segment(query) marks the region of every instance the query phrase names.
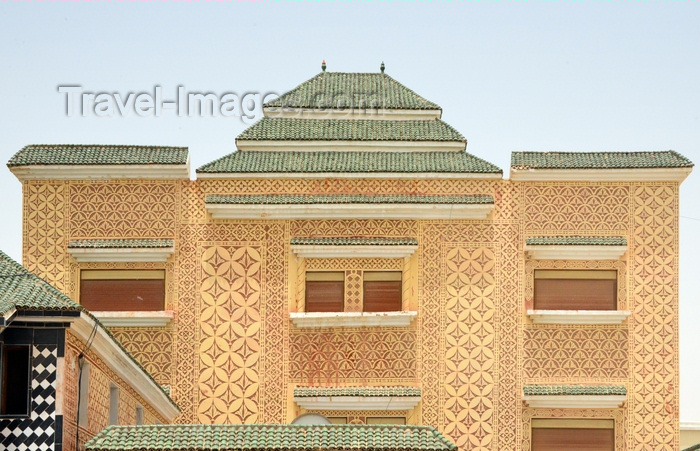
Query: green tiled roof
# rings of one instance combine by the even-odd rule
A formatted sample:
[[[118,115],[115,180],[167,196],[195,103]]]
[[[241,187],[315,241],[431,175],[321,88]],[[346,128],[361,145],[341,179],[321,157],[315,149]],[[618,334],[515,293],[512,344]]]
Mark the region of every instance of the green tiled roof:
[[[511,167],[515,169],[625,169],[658,168],[678,168],[691,167],[695,166],[690,160],[676,152],[671,150],[655,152],[512,152]]]
[[[417,387],[296,387],[294,390],[294,397],[302,398],[305,397],[340,397],[344,396],[349,397],[421,397],[421,389]]]
[[[165,393],[169,395],[152,377],[148,371],[133,357],[104,325],[91,313],[45,281],[32,273],[0,250],[0,319],[5,320],[4,315],[12,310],[27,311],[62,311],[80,313],[84,313],[89,316],[134,363]],[[177,407],[176,403],[168,396],[171,403]]]
[[[307,238],[303,237],[296,237],[291,239],[291,245],[332,245],[341,246],[364,245],[390,246],[407,245],[418,245],[417,239],[413,238],[374,237],[311,237]]]
[[[493,196],[487,195],[359,195],[340,194],[326,195],[298,194],[281,194],[277,195],[206,195],[205,203],[216,204],[267,204],[272,205],[295,204],[494,204]]]
[[[356,120],[344,119],[309,119],[269,118],[265,117],[238,135],[237,140],[329,141],[437,141],[466,143],[465,138],[455,129],[441,120],[413,120],[401,121],[360,119]]]
[[[183,165],[187,163],[188,151],[187,147],[144,146],[124,145],[28,145],[23,148],[12,157],[7,164],[9,167],[33,165],[147,165],[151,164],[166,165]]]
[[[174,239],[89,239],[87,240],[74,240],[69,242],[68,248],[90,248],[94,249],[123,248],[169,248],[174,246]]]
[[[266,151],[237,151],[197,169],[197,173],[357,173],[486,173],[501,174],[502,170],[493,164],[465,152],[388,152],[334,151],[322,152]]]
[[[622,385],[524,385],[524,395],[626,395],[626,387]]]
[[[0,317],[14,309],[18,310],[39,311],[65,311],[80,312],[82,307],[39,277],[33,274],[0,250]]]
[[[358,73],[322,72],[276,99],[265,104],[265,107],[310,108],[333,108],[344,107],[363,108],[372,107],[377,108],[418,110],[425,109],[435,110],[441,107],[423,98],[388,75],[380,73]]]
[[[176,451],[180,450],[255,451],[308,451],[331,450],[394,451],[398,450],[451,451],[456,449],[455,445],[432,427],[422,426],[387,425],[278,425],[206,424],[198,425],[175,424],[171,425],[109,426],[86,443],[86,449],[90,451]]]
[[[594,236],[596,237],[586,236],[541,236],[539,237],[529,237],[525,240],[527,245],[578,245],[611,246],[626,246],[627,242],[626,238],[622,237]]]

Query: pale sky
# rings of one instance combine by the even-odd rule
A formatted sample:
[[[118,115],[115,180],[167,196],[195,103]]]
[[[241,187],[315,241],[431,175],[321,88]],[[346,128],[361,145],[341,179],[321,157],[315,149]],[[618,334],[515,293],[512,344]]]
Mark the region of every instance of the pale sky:
[[[237,93],[286,91],[319,72],[321,60],[326,59],[329,71],[376,72],[383,60],[388,74],[443,108],[443,119],[467,137],[469,152],[502,167],[507,178],[511,151],[603,151],[676,150],[700,165],[700,1],[617,2],[477,1],[462,2],[364,1],[358,3],[307,1],[230,2],[102,1],[86,2],[0,1],[0,160],[5,162],[24,145],[53,143],[174,145],[189,146],[193,169],[235,150],[234,138],[247,126],[237,117],[177,117],[174,111],[164,111],[160,117],[140,117],[132,111],[129,117],[65,116],[65,97],[56,87],[79,84],[84,91],[117,93],[150,92],[159,85],[166,100],[174,99],[178,85],[190,92]],[[700,239],[700,169],[695,170],[681,188],[681,314],[681,421],[700,421],[700,350]],[[0,171],[0,210],[3,214],[0,248],[21,262],[21,185],[6,168]]]

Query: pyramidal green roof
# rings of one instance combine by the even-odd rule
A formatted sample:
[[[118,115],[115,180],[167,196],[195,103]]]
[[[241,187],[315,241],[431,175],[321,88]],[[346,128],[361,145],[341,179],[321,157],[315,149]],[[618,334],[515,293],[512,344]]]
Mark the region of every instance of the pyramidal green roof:
[[[517,169],[632,169],[655,168],[689,168],[695,166],[690,160],[674,151],[643,152],[512,152],[511,167]]]
[[[403,121],[389,120],[355,119],[309,119],[275,118],[265,117],[238,135],[237,140],[273,140],[296,141],[434,141],[466,142],[465,138],[455,129],[440,119],[426,120],[407,120]]]
[[[163,165],[182,165],[187,164],[188,154],[188,147],[147,146],[127,145],[91,145],[60,144],[56,145],[27,145],[15,154],[7,163],[7,167],[35,165],[148,165],[152,164]]]
[[[174,424],[170,425],[109,426],[85,444],[88,451],[177,451],[181,450],[254,451],[306,451],[331,450],[394,451],[404,450],[439,451],[456,451],[456,446],[434,428],[425,426],[344,424],[340,425],[293,425],[269,424],[265,425],[219,424]]]
[[[198,173],[478,173],[501,174],[502,170],[498,167],[466,152],[390,152],[380,151],[374,152],[352,151],[307,152],[303,151],[237,151],[196,169]]]
[[[382,73],[360,73],[322,72],[276,99],[265,104],[264,107],[309,108],[337,108],[341,107],[360,108],[377,108],[419,110],[437,110],[441,109],[438,105],[424,98],[386,74]]]
[[[42,311],[67,311],[80,312],[83,308],[45,281],[32,273],[0,250],[0,317],[13,310]]]

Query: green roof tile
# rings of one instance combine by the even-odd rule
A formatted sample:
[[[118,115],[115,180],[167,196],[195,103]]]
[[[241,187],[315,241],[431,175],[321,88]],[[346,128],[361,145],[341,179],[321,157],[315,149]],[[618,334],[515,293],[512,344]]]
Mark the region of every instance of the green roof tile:
[[[524,395],[626,395],[626,387],[622,385],[524,385]]]
[[[356,120],[344,119],[306,119],[272,118],[265,117],[238,135],[237,140],[327,141],[426,141],[459,142],[466,143],[466,139],[455,129],[441,120],[413,120],[401,121],[360,119]]]
[[[332,245],[341,246],[364,245],[390,246],[409,245],[418,245],[417,239],[413,238],[374,237],[311,237],[307,238],[303,237],[296,237],[291,239],[290,245]]]
[[[420,110],[436,110],[441,108],[437,105],[423,98],[388,75],[381,73],[358,73],[322,72],[276,99],[265,104],[265,107],[310,108],[337,108],[341,107],[364,108],[370,107],[376,108]]]
[[[197,169],[197,173],[404,173],[486,173],[501,174],[502,170],[496,166],[466,152],[370,152],[334,151],[322,152],[266,151],[237,151]]]
[[[148,146],[121,145],[28,145],[15,154],[8,162],[7,167],[35,165],[147,165],[151,164],[166,165],[183,165],[187,163],[188,155],[188,149],[184,147]]]
[[[174,247],[174,239],[88,239],[86,240],[73,240],[68,243],[68,248],[88,248],[97,249],[120,248],[167,248]]]
[[[206,195],[205,203],[216,204],[267,204],[271,205],[294,204],[420,204],[494,204],[493,196],[487,195],[359,195],[340,194],[330,195],[322,195],[302,194],[294,195],[281,194],[277,195]]]
[[[694,445],[684,449],[681,451],[696,451],[700,450],[700,443]]]
[[[661,151],[657,152],[512,152],[511,167],[515,169],[630,169],[653,168],[687,168],[695,166],[690,160],[674,151]]]
[[[40,311],[67,311],[78,312],[82,311],[82,307],[39,277],[30,272],[1,251],[0,252],[0,316],[13,310]]]
[[[421,389],[417,387],[395,387],[296,387],[294,390],[294,397],[302,398],[305,397],[340,397],[344,396],[349,397],[421,397]]]
[[[398,450],[447,451],[455,450],[456,446],[432,427],[422,426],[388,425],[253,425],[230,424],[199,425],[174,424],[170,425],[109,426],[90,440],[86,445],[88,451],[128,451],[132,450],[147,451],[203,450],[234,451],[285,451],[289,450],[302,451],[335,450],[392,451]]]
[[[627,242],[626,238],[622,237],[594,236],[540,236],[538,237],[529,237],[525,240],[527,245],[577,245],[610,246],[626,246]]]
[[[0,318],[5,322],[4,315],[13,310],[22,311],[63,311],[79,313],[84,313],[89,316],[134,363],[165,393],[172,404],[179,408],[166,391],[155,381],[147,370],[139,363],[101,322],[85,308],[78,304],[44,280],[29,271],[0,250]]]

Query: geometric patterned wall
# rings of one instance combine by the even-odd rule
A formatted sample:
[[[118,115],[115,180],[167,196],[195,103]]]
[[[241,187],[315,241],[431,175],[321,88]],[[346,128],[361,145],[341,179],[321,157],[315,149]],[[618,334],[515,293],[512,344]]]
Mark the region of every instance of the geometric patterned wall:
[[[177,315],[166,328],[121,328],[114,331],[127,347],[154,375],[157,381],[171,385],[174,398],[183,409],[178,422],[290,422],[299,411],[288,401],[293,385],[403,384],[421,386],[423,401],[410,421],[435,426],[466,450],[529,449],[529,421],[540,416],[561,417],[569,415],[615,419],[618,450],[678,449],[678,353],[677,349],[678,183],[513,182],[480,180],[324,180],[247,180],[68,182],[25,182],[24,263],[58,288],[75,295],[76,275],[81,266],[66,255],[67,241],[78,238],[175,238],[177,251],[165,266],[169,278],[166,303]],[[309,269],[345,270],[349,309],[359,309],[360,272],[380,263],[358,259],[310,259],[290,265],[290,238],[312,236],[381,236],[418,238],[417,256],[410,264],[398,261],[395,268],[414,278],[418,316],[409,327],[305,330],[292,326],[288,317],[290,306],[303,307],[303,272]],[[212,220],[203,209],[206,194],[325,194],[370,192],[381,194],[491,194],[496,200],[495,212],[485,221],[315,220],[274,221]],[[619,304],[633,313],[621,326],[534,325],[524,313],[532,298],[534,270],[543,268],[599,268],[617,270]],[[626,385],[629,400],[621,409],[572,411],[523,408],[523,383],[613,383]],[[629,251],[616,262],[536,261],[525,257],[523,247],[526,236],[564,234],[626,236]]]

